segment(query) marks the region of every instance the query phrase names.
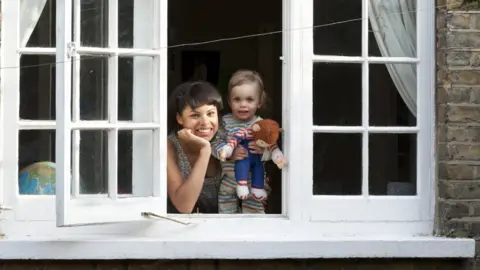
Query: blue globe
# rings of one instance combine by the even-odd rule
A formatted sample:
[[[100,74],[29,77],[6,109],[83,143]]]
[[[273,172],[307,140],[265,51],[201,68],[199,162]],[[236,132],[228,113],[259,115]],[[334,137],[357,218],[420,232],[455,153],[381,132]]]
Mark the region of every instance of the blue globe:
[[[55,195],[56,191],[56,168],[55,163],[46,161],[47,162],[40,162],[34,163],[21,170],[19,174],[19,191],[20,195]]]

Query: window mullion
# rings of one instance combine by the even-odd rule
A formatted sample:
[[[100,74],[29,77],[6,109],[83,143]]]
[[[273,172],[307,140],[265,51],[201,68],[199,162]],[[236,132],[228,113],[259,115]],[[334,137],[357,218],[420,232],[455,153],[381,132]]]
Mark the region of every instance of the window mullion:
[[[108,194],[111,199],[117,199],[118,193],[118,149],[118,127],[114,126],[114,128],[109,129],[108,134]],[[108,57],[108,67],[107,71],[108,75],[108,86],[107,84],[108,92],[107,98],[108,106],[108,119],[110,123],[116,125],[118,121],[118,54],[113,54]],[[118,0],[110,0],[108,3],[108,47],[111,49],[118,49]]]
[[[435,51],[435,40],[432,34],[435,30],[435,0],[417,0],[417,39],[417,57],[423,60],[417,64],[416,74],[417,78],[417,124],[419,131],[417,138],[417,196],[420,196],[421,205],[420,209],[422,218],[426,220],[432,220],[434,217],[434,201],[435,190],[434,185],[435,173],[435,140],[433,139],[435,135],[435,127],[434,123],[435,115],[435,56],[433,52]]]
[[[154,130],[153,160],[154,164],[153,181],[153,196],[167,197],[166,165],[167,151],[167,107],[167,102],[168,98],[166,89],[168,88],[167,78],[168,62],[168,37],[166,33],[168,33],[168,1],[154,1],[153,8],[155,14],[160,14],[157,16],[153,16],[153,49],[160,50],[161,54],[153,59],[153,121],[161,127]],[[160,211],[166,213],[166,207]]]
[[[81,57],[75,50],[74,54],[72,78],[72,121],[75,123],[80,121],[80,73]],[[76,198],[80,193],[80,130],[73,130],[72,133],[72,182],[73,185],[72,190],[72,195]],[[74,18],[73,16],[74,43],[79,46],[81,39],[81,0],[74,0],[73,5]]]
[[[71,41],[72,9],[72,0],[66,0],[62,1],[57,1],[56,12],[56,22],[57,26],[56,39],[56,46],[57,50],[56,57],[56,119],[57,123],[56,130],[56,188],[57,194],[56,198],[57,202],[57,225],[62,226],[69,220],[68,202],[70,199],[70,180],[71,174],[70,172],[71,164],[71,82],[72,61],[71,48],[68,46]]]
[[[362,195],[366,197],[369,193],[369,134],[368,130],[369,124],[369,63],[367,59],[368,55],[369,37],[369,21],[368,17],[369,5],[369,0],[362,0],[362,30],[361,39],[362,45],[362,58],[364,59],[362,63],[362,125],[364,129],[362,139]]]

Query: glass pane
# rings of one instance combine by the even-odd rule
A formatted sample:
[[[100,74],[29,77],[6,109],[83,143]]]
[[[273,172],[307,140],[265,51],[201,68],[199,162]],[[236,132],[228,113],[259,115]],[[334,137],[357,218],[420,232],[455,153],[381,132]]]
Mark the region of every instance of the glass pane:
[[[371,126],[416,126],[416,99],[417,93],[416,64],[371,64],[369,70],[370,70],[369,89],[370,110],[369,114]]]
[[[313,195],[360,195],[362,182],[362,134],[331,134],[315,133],[313,138],[314,142],[313,172]]]
[[[153,72],[153,57],[137,56],[135,57],[123,57],[119,58],[118,85],[118,118],[119,120],[139,122],[151,122],[153,114],[153,80],[152,76]]]
[[[391,195],[395,196],[408,195],[416,195],[416,134],[370,134],[369,143],[369,195]]]
[[[362,125],[361,117],[362,83],[361,75],[362,69],[360,64],[333,64],[315,63],[313,70],[313,124],[317,125],[358,126]]]
[[[313,31],[314,41],[314,54],[321,55],[336,55],[357,56],[361,56],[361,36],[362,0],[314,0],[314,27]]]
[[[370,34],[369,35],[369,54],[373,56],[394,57],[416,57],[416,37],[417,33],[416,24],[416,20],[417,0],[399,0],[395,1],[375,0],[370,0],[369,19]]]
[[[121,48],[132,48],[134,43],[134,22],[133,18],[134,14],[134,0],[123,0],[118,2],[118,14],[119,18],[118,23],[119,23],[118,28],[118,46]],[[149,3],[149,0],[144,1]]]
[[[99,131],[80,131],[80,180],[80,194],[107,194],[108,178],[108,131]]]
[[[25,10],[28,14],[20,19],[20,47],[55,47],[56,41],[56,33],[55,29],[56,25],[56,0],[47,0],[45,5],[42,7],[42,1],[35,2],[32,7]],[[37,10],[42,10],[39,18],[36,12]],[[34,25],[33,31],[28,27]],[[32,4],[32,1],[27,3]]]
[[[107,97],[108,91],[107,87],[108,77],[108,57],[90,56],[82,56],[80,59],[81,62],[80,67],[80,120],[106,120],[108,116],[108,107],[107,109],[108,102]]]
[[[119,195],[130,194],[134,196],[152,196],[153,164],[153,158],[152,154],[153,144],[153,130],[137,130],[133,131],[129,130],[120,130],[118,136],[118,191]]]
[[[91,47],[106,47],[108,44],[108,0],[81,0],[81,45]]]
[[[19,133],[19,162],[18,166],[19,170],[19,195],[55,195],[55,138],[55,130],[21,130]]]
[[[55,120],[55,56],[22,55],[20,59],[20,119],[39,120]]]
[[[140,1],[128,0],[123,0],[118,3],[119,23],[118,28],[118,44],[120,48],[132,48],[153,49],[153,45],[154,27],[153,16],[158,16],[158,14],[154,14],[152,9],[154,0],[144,0]],[[182,16],[183,26],[185,25],[185,16]]]

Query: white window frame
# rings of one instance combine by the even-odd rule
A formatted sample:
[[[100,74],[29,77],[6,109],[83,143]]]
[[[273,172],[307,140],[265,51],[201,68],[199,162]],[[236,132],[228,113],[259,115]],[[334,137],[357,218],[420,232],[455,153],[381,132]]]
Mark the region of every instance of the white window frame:
[[[345,210],[345,201],[352,202],[359,198],[322,198],[322,203],[312,195],[313,171],[312,134],[316,128],[312,128],[312,69],[314,61],[358,62],[368,60],[364,57],[342,58],[335,56],[318,57],[313,55],[313,0],[283,0],[283,103],[284,151],[290,162],[282,172],[283,198],[282,215],[168,215],[174,219],[193,223],[189,225],[179,224],[163,218],[154,221],[132,222],[58,228],[58,226],[119,221],[139,221],[139,211],[151,211],[165,215],[166,191],[164,181],[155,185],[157,198],[146,198],[135,207],[127,202],[126,213],[108,213],[112,209],[123,209],[124,205],[115,199],[115,190],[108,190],[113,200],[81,198],[76,202],[70,200],[69,166],[70,152],[69,131],[81,129],[154,129],[166,122],[166,110],[157,111],[158,117],[153,124],[119,123],[115,116],[115,104],[109,107],[110,123],[101,121],[70,123],[69,108],[69,92],[57,93],[57,112],[65,112],[61,116],[57,115],[57,127],[53,121],[26,122],[11,116],[7,112],[18,112],[19,66],[20,54],[57,54],[58,62],[70,61],[68,53],[77,58],[77,53],[88,52],[119,54],[133,52],[129,50],[115,49],[115,42],[105,49],[76,47],[74,52],[67,50],[67,43],[71,41],[70,33],[61,30],[71,29],[71,0],[57,0],[57,11],[63,14],[56,19],[66,27],[57,27],[57,48],[19,48],[18,20],[19,6],[17,1],[2,1],[3,18],[2,45],[2,116],[3,161],[1,180],[3,185],[2,204],[13,209],[0,214],[5,220],[0,222],[0,228],[7,236],[0,243],[0,258],[92,259],[229,258],[310,258],[375,257],[440,257],[445,258],[474,257],[474,240],[440,239],[433,236],[433,190],[425,193],[425,187],[434,187],[433,166],[420,187],[419,213],[403,220],[371,214],[360,221],[350,209],[350,215],[334,215],[324,210],[326,203],[339,203],[336,211]],[[18,196],[18,174],[18,131],[22,125],[26,128],[57,128],[57,217],[55,217],[55,199],[51,196]],[[424,77],[419,83],[430,94],[422,97],[429,106],[418,121],[422,127],[433,119],[433,103],[434,0],[420,1],[426,15],[418,23],[418,36],[432,35],[432,39],[419,44],[420,65]],[[420,129],[419,134],[428,145],[419,158],[433,162],[433,126],[426,126],[425,132]],[[70,89],[70,66],[59,63],[57,71],[57,88]],[[165,161],[166,147],[160,142],[160,153],[152,159],[162,166],[151,176],[165,180]],[[166,56],[166,35],[159,34],[158,41],[159,50],[146,51],[145,55]],[[166,61],[160,61],[156,71],[160,79],[158,83],[160,89],[166,89]],[[110,76],[109,94],[116,94],[116,81]],[[160,31],[167,31],[166,16],[158,23]],[[165,91],[159,91],[159,104],[165,105]],[[167,8],[166,0],[160,0],[159,14]],[[78,83],[74,81],[73,99],[78,98]],[[330,132],[342,131],[343,127],[330,127]],[[159,132],[155,139],[166,139],[166,134]],[[112,57],[109,65],[114,68],[118,63]],[[78,119],[78,108],[73,110],[74,120]],[[140,111],[137,119],[142,120],[146,112]],[[87,206],[90,202],[101,208],[95,209]],[[74,133],[74,149],[78,140]],[[332,219],[321,218],[324,213]],[[111,149],[115,150],[116,145],[110,144]],[[428,235],[419,239],[418,234]],[[53,242],[59,249],[52,249]],[[73,65],[74,72],[79,66]],[[115,139],[115,131],[110,137]]]
[[[424,38],[430,36],[434,36],[432,32],[435,6],[434,1],[428,0],[417,1],[417,56],[413,58],[409,57],[377,57],[369,55],[369,42],[376,42],[369,39],[369,0],[362,0],[362,15],[361,56],[313,55],[313,36],[310,30],[302,38],[303,45],[300,51],[305,52],[302,58],[302,79],[305,84],[301,86],[303,91],[302,102],[303,106],[299,106],[298,119],[302,116],[305,121],[301,121],[301,130],[312,130],[309,134],[305,132],[297,141],[303,143],[305,171],[305,182],[301,186],[306,189],[301,193],[310,195],[308,199],[302,203],[309,206],[305,211],[307,216],[313,221],[345,221],[368,222],[393,222],[404,223],[406,227],[402,231],[413,233],[431,233],[433,229],[434,210],[433,205],[434,198],[435,164],[434,151],[435,147],[434,132],[435,121],[434,84],[435,73],[434,56],[435,44],[432,39]],[[313,125],[312,102],[305,97],[311,98],[313,91],[313,66],[317,63],[335,63],[362,64],[362,126],[323,126]],[[313,177],[313,157],[313,142],[312,133],[355,134],[362,134],[362,182],[361,195],[355,196],[342,196],[312,195]],[[403,127],[399,126],[369,126],[369,64],[417,64],[417,117],[416,126]],[[417,134],[417,144],[416,159],[417,167],[416,196],[369,196],[369,134]],[[304,13],[302,28],[309,29],[313,28],[313,16],[310,11]],[[306,7],[313,5],[313,1],[307,0]]]

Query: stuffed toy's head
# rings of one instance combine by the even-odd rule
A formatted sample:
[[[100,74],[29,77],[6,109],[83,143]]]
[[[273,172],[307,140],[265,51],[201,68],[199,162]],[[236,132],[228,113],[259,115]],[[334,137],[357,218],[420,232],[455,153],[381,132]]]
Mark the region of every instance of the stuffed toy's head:
[[[259,146],[263,147],[267,147],[271,145],[275,144],[279,137],[280,128],[278,123],[276,121],[269,119],[265,119],[255,122],[252,126],[252,130],[255,141]]]

